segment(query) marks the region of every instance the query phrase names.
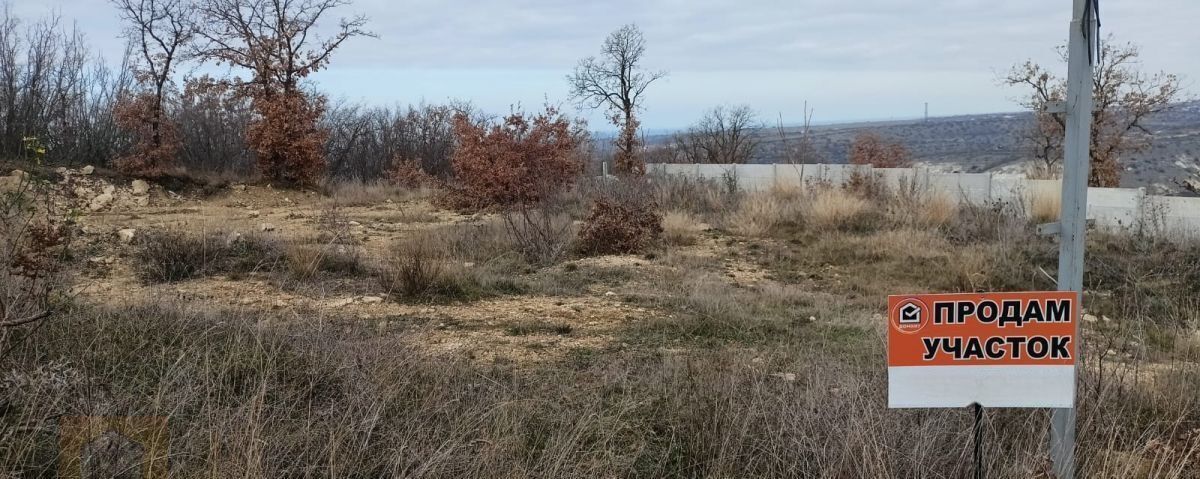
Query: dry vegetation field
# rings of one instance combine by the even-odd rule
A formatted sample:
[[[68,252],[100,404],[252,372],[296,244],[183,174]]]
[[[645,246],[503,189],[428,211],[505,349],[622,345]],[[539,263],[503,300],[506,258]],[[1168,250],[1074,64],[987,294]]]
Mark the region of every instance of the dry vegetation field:
[[[86,211],[74,218],[78,233],[60,271],[54,313],[44,321],[0,332],[0,477],[52,476],[57,469],[58,419],[78,415],[169,417],[171,477],[705,477],[958,478],[971,472],[971,416],[968,410],[887,410],[884,346],[886,295],[893,293],[1053,289],[1056,242],[1035,235],[1023,205],[965,205],[917,191],[888,191],[868,181],[849,189],[824,185],[756,193],[734,192],[719,184],[667,178],[626,181],[583,181],[537,212],[462,214],[442,206],[438,191],[346,182],[310,192],[240,185],[172,192],[153,184],[148,193],[130,192],[126,179],[44,171],[52,205]],[[1089,239],[1079,440],[1082,477],[1197,478],[1200,469],[1200,243],[1096,232]],[[604,255],[579,232],[592,200],[625,190],[644,191],[662,214],[662,235],[636,255]],[[1048,477],[1046,410],[993,410],[985,417],[988,477]],[[92,211],[90,194],[114,184],[113,203]]]

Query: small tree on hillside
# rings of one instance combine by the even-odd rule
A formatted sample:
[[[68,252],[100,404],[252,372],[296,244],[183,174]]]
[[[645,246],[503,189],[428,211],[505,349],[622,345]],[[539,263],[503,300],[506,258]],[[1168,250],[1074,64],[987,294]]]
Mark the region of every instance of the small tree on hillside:
[[[706,113],[699,122],[674,139],[674,148],[676,153],[684,163],[708,163],[741,164],[750,162],[757,153],[760,141],[754,130],[761,128],[752,109],[747,104],[731,107],[717,106]]]
[[[857,134],[852,142],[849,153],[849,163],[857,165],[869,165],[876,168],[906,168],[912,165],[911,155],[902,142],[882,138],[878,133],[871,131],[864,131]]]
[[[347,39],[357,36],[374,36],[364,29],[365,17],[340,20],[337,32],[329,38],[321,39],[314,33],[318,22],[329,10],[349,4],[349,0],[202,0],[198,7],[204,26],[199,32],[204,42],[199,51],[205,58],[249,70],[254,76],[241,84],[245,94],[251,95],[257,116],[247,131],[247,141],[256,154],[261,170],[268,178],[292,183],[309,184],[316,182],[326,166],[322,150],[327,133],[317,122],[325,108],[325,99],[320,95],[304,91],[301,82],[311,74],[326,67],[334,51]]]
[[[174,161],[179,149],[178,128],[168,116],[166,104],[171,86],[171,76],[186,47],[194,39],[195,31],[192,6],[182,0],[110,0],[120,11],[121,19],[127,23],[126,35],[136,53],[135,75],[141,91],[122,95],[114,107],[114,118],[118,126],[132,134],[134,141],[130,152],[115,160],[115,167],[127,174],[152,177],[161,175],[166,167]]]
[[[628,24],[611,33],[603,43],[601,58],[589,57],[581,60],[574,73],[568,76],[573,97],[581,104],[594,109],[607,105],[610,121],[620,129],[616,140],[615,171],[622,174],[644,174],[645,166],[640,156],[641,141],[638,135],[639,122],[636,115],[641,106],[642,94],[651,83],[665,76],[667,72],[644,72],[640,66],[646,43],[643,35],[636,25]]]
[[[1181,96],[1181,85],[1177,76],[1161,72],[1146,76],[1136,68],[1140,50],[1133,44],[1116,44],[1111,36],[1103,41],[1093,76],[1094,106],[1091,136],[1089,186],[1119,187],[1122,155],[1143,150],[1149,146],[1151,132],[1143,126],[1146,118],[1167,108]],[[1056,77],[1040,65],[1028,61],[1014,67],[1002,80],[1005,84],[1027,87],[1031,93],[1020,103],[1034,113],[1034,122],[1027,136],[1034,157],[1045,170],[1055,173],[1062,162],[1066,114],[1048,111],[1049,104],[1063,101],[1066,96],[1065,79]],[[1059,48],[1062,59],[1066,63],[1066,48]]]

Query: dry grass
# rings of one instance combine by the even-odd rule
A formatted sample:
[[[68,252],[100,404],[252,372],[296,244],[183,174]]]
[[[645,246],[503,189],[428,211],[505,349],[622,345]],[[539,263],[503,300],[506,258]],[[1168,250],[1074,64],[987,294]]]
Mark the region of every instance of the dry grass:
[[[945,194],[938,193],[934,193],[927,196],[917,207],[917,216],[920,225],[935,228],[942,227],[954,220],[958,213],[958,202],[953,198]]]
[[[688,246],[696,244],[699,238],[700,234],[704,231],[704,227],[697,218],[685,211],[674,210],[666,212],[663,216],[662,224],[663,230],[663,239],[668,244],[676,246]]]
[[[286,250],[286,261],[288,270],[292,278],[303,281],[313,280],[323,273],[329,273],[354,276],[363,274],[367,271],[362,260],[356,249],[342,245],[289,245]]]
[[[729,215],[726,220],[734,232],[745,236],[756,237],[765,236],[769,234],[791,217],[796,218],[795,202],[787,202],[769,193],[751,193],[741,200],[738,209]]]
[[[0,400],[5,406],[0,459],[7,472],[23,477],[54,473],[57,417],[62,414],[170,416],[173,477],[401,476],[410,477],[962,477],[970,474],[970,413],[958,410],[889,410],[885,408],[886,377],[876,358],[883,354],[879,344],[813,323],[769,331],[787,338],[783,345],[697,350],[684,354],[581,350],[568,361],[520,371],[504,364],[476,365],[458,358],[431,355],[401,336],[380,336],[373,327],[346,320],[334,328],[320,325],[337,318],[272,326],[279,318],[162,303],[113,309],[81,309],[33,331],[8,359],[13,368],[0,375]],[[1200,372],[1194,365],[1169,370],[1145,386],[1118,381],[1103,383],[1096,367],[1083,368],[1078,461],[1081,477],[1194,478]],[[1044,468],[1045,413],[1038,410],[996,411],[986,413],[988,477],[1035,478]],[[510,334],[575,334],[567,324],[533,323],[511,325]],[[1121,377],[1136,368],[1131,364],[1108,364],[1105,377]],[[706,314],[723,315],[732,305],[710,305]],[[695,283],[698,298],[721,290]],[[839,352],[848,342],[861,345]]]
[[[157,297],[117,304],[68,303],[43,323],[0,336],[0,476],[36,477],[55,475],[57,419],[65,415],[169,416],[173,477],[832,477],[836,478],[965,477],[969,474],[971,415],[965,410],[888,410],[881,315],[887,294],[915,291],[1032,290],[1053,287],[1038,268],[1053,270],[1055,243],[1031,234],[1024,213],[1002,205],[947,206],[931,199],[904,200],[938,211],[904,216],[885,208],[898,196],[862,196],[826,186],[768,192],[712,203],[676,184],[665,228],[689,235],[700,219],[723,221],[735,235],[714,229],[712,242],[672,248],[660,256],[592,258],[549,267],[531,264],[500,217],[485,217],[465,223],[436,226],[398,243],[377,268],[343,273],[338,280],[378,279],[395,299],[421,306],[383,304],[395,313],[360,319],[361,309],[223,310],[207,301],[171,302]],[[1200,244],[1152,242],[1134,237],[1091,235],[1088,250],[1087,309],[1112,320],[1086,324],[1080,376],[1079,465],[1081,477],[1189,479],[1200,476],[1200,302]],[[151,282],[254,271],[317,279],[338,268],[326,259],[351,246],[298,244],[294,240],[223,242],[228,238],[147,233],[130,260]],[[1045,477],[1045,411],[992,409],[985,415],[987,474],[995,479]],[[530,303],[565,310],[560,317],[510,316],[508,310],[460,301],[500,294],[518,295],[537,281],[549,282]],[[481,348],[559,348],[554,360],[524,363],[473,356]],[[502,339],[495,343],[473,342],[490,331]]]
[[[343,206],[365,206],[381,204],[388,201],[399,202],[430,198],[435,194],[434,190],[419,188],[414,189],[397,186],[385,181],[380,180],[371,182],[348,180],[333,183],[326,186],[325,191],[331,203]]]
[[[381,285],[386,292],[403,300],[463,299],[471,296],[478,288],[477,281],[466,272],[462,266],[451,261],[443,245],[436,242],[434,236],[422,234],[398,244],[393,248],[391,256],[385,260],[383,268],[379,275]]]
[[[808,224],[817,229],[824,230],[834,230],[858,227],[872,208],[870,202],[845,190],[837,188],[822,188],[817,190],[805,206],[804,213]]]
[[[1028,197],[1030,220],[1036,223],[1046,223],[1058,221],[1061,211],[1061,196],[1058,192],[1048,191],[1036,190],[1030,193]]]
[[[452,232],[424,232],[394,245],[376,273],[379,283],[388,294],[402,302],[459,301],[474,300],[498,294],[510,294],[523,292],[524,287],[503,270],[505,263],[477,264],[454,254],[455,248],[464,246],[464,238],[459,237],[457,244],[451,238],[467,230],[459,230]],[[479,237],[472,236],[465,241]]]

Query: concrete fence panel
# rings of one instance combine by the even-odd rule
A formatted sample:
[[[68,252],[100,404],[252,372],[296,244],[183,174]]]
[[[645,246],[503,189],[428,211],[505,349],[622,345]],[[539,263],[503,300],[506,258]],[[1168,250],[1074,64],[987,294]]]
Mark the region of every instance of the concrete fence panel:
[[[1127,228],[1137,225],[1141,214],[1142,201],[1145,195],[1143,189],[1113,188],[1103,188],[1093,187],[1088,189],[1087,200],[1087,218],[1095,220],[1098,226],[1113,228]]]
[[[1046,221],[1056,220],[1061,204],[1061,180],[1033,180],[1010,174],[932,173],[926,168],[875,169],[856,165],[830,164],[763,164],[741,165],[693,164],[650,164],[647,170],[660,174],[683,175],[719,180],[736,176],[740,189],[761,191],[776,186],[801,186],[816,182],[826,182],[837,185],[844,184],[856,172],[873,175],[892,188],[913,188],[923,191],[933,191],[964,202],[981,203],[991,201],[1007,201],[1019,205],[1029,216]],[[1167,234],[1200,236],[1200,198],[1147,196],[1143,189],[1115,188],[1088,188],[1088,217],[1104,228],[1138,228]]]
[[[739,187],[745,190],[752,191],[764,191],[771,188],[774,184],[776,180],[775,175],[776,166],[769,164],[740,164],[733,166],[732,170],[736,175]]]

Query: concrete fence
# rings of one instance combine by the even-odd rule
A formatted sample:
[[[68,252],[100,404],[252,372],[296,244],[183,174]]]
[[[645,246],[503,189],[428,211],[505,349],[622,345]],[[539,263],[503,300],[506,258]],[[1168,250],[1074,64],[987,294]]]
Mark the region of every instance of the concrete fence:
[[[877,177],[891,187],[906,186],[955,198],[968,203],[1019,202],[1029,211],[1049,207],[1057,208],[1061,192],[1061,180],[1032,180],[1019,175],[983,173],[941,173],[918,167],[879,169],[867,166],[834,164],[651,164],[646,167],[651,174],[678,175],[722,181],[735,181],[738,187],[746,191],[764,190],[774,187],[797,187],[816,183],[843,184],[856,172]],[[1200,236],[1200,198],[1147,195],[1143,188],[1088,188],[1088,218],[1094,220],[1098,227],[1123,229],[1140,228],[1152,233],[1176,236]]]

